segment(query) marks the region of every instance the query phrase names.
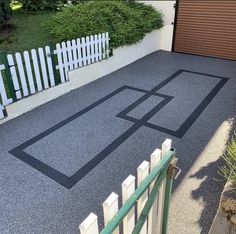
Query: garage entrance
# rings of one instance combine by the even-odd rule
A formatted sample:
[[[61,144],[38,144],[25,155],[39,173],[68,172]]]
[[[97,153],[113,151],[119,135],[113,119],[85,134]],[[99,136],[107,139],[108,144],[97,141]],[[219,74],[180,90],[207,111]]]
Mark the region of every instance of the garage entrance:
[[[173,51],[198,55],[208,56],[234,60],[236,60],[236,0],[226,0],[222,1],[214,0],[178,0],[177,3],[175,29],[173,47]]]

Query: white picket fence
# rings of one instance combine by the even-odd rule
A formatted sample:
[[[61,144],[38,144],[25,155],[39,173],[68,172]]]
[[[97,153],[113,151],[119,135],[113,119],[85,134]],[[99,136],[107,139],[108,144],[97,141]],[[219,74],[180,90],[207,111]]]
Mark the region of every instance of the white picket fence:
[[[54,51],[57,56],[58,60],[58,64],[55,69],[59,69],[60,73],[61,83],[68,81],[68,71],[82,67],[104,59],[109,57],[109,33],[103,33],[96,35],[92,36],[75,40],[64,42],[56,45],[56,50]]]
[[[3,118],[3,111],[4,106],[8,105],[14,101],[14,98],[11,96],[12,92],[15,96],[15,101],[49,88],[53,87],[59,83],[63,83],[69,81],[68,72],[75,69],[97,62],[109,57],[109,37],[108,33],[101,33],[103,34],[94,35],[83,38],[56,44],[55,50],[48,46],[44,48],[33,49],[30,51],[24,51],[23,53],[7,54],[5,64],[0,64],[0,119]],[[12,89],[4,78],[3,75],[7,68],[8,69],[13,88],[10,93],[6,91]]]
[[[161,234],[163,230],[162,229],[162,222],[164,203],[165,183],[165,179],[161,187],[158,196],[155,201],[148,215],[148,217],[140,232],[142,234]],[[153,168],[159,164],[164,154],[171,149],[171,139],[166,139],[162,145],[162,149],[157,149],[151,154],[150,159],[150,164],[148,161],[144,161],[137,169],[137,185],[138,187],[141,183],[149,174],[153,169]],[[136,215],[138,219],[153,188],[155,181],[151,183],[149,190],[144,192],[137,202],[137,209],[134,207],[130,210],[126,217],[123,219],[122,226],[123,232],[118,228],[112,233],[117,234],[122,233],[127,234],[131,234],[135,226],[136,218],[135,220]],[[103,211],[104,221],[105,227],[111,219],[116,215],[119,209],[118,198],[118,194],[112,193],[106,200],[103,204]],[[79,226],[81,234],[99,234],[98,218],[93,212]],[[129,175],[126,180],[125,179],[121,186],[122,192],[122,204],[124,204],[133,194],[135,190],[136,179],[133,175]]]

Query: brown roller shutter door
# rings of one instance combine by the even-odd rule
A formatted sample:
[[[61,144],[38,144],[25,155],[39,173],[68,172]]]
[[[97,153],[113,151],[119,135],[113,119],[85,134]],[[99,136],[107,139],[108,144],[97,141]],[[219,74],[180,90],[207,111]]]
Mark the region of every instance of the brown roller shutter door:
[[[177,14],[174,39],[174,51],[178,52],[215,57],[236,60],[236,0],[179,0]]]

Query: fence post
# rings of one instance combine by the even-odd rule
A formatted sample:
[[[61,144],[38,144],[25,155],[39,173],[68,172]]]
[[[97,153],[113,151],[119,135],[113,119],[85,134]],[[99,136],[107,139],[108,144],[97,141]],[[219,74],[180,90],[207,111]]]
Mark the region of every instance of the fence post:
[[[3,113],[4,117],[8,117],[8,113],[7,110],[5,106],[3,106]]]
[[[49,42],[50,54],[52,63],[53,71],[54,79],[55,81],[55,85],[58,85],[60,82],[58,78],[57,72],[56,69],[56,64],[54,54],[54,47],[55,47],[53,43],[51,42]]]
[[[113,48],[111,46],[112,40],[109,36],[108,34],[108,57],[114,56],[113,55]]]
[[[109,57],[112,57],[113,55],[113,48],[110,48],[109,51]]]
[[[171,163],[169,167],[166,179],[165,191],[164,206],[163,216],[162,229],[162,234],[167,234],[168,224],[169,211],[171,198],[172,188],[173,181],[175,169],[176,163],[177,162],[176,158],[174,158]]]
[[[7,53],[5,52],[0,52],[0,59],[3,63],[5,67],[5,71],[7,82],[7,83],[9,87],[10,94],[14,102],[18,101],[17,100],[16,94],[15,91],[13,82],[12,78],[9,64],[7,58]]]
[[[6,109],[0,102],[0,119],[4,119],[3,118],[8,116],[8,114]]]
[[[162,227],[163,221],[164,203],[165,188],[166,182],[166,178],[165,178],[161,187],[159,191],[157,213],[157,232],[160,233],[164,233]],[[163,142],[162,147],[162,152],[161,159],[163,159],[163,157],[171,148],[172,140],[168,139],[167,139]]]
[[[167,175],[166,186],[165,185],[166,190],[165,190],[164,207],[163,215],[162,230],[162,234],[166,234],[167,232],[168,218],[169,214],[170,198],[171,200],[172,185],[173,179],[169,177],[171,176],[169,175]]]

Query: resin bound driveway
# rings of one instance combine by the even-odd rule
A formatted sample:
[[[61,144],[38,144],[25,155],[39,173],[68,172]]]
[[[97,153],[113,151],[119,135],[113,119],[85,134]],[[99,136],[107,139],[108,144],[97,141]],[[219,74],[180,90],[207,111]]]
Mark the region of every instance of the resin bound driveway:
[[[15,119],[0,126],[0,233],[15,233],[19,234],[36,233],[78,233],[80,224],[91,211],[99,215],[100,226],[102,226],[102,203],[112,191],[121,195],[121,183],[130,174],[136,175],[136,168],[145,160],[149,160],[150,154],[167,138],[171,138],[179,159],[178,165],[183,171],[174,184],[170,216],[169,234],[207,233],[217,209],[219,199],[224,182],[214,180],[217,176],[217,169],[220,164],[219,156],[224,150],[225,144],[233,130],[236,110],[236,62],[160,51],[149,55],[109,75],[65,95]]]

